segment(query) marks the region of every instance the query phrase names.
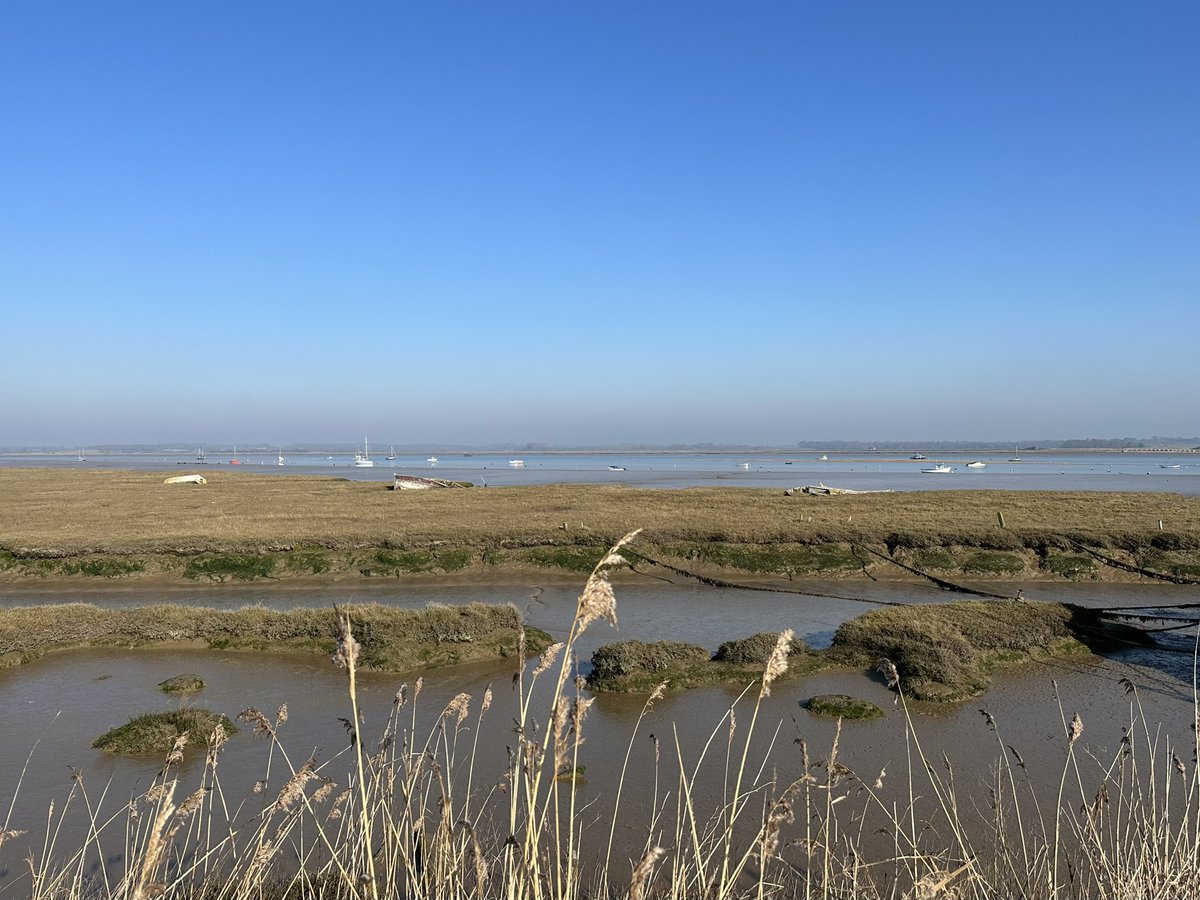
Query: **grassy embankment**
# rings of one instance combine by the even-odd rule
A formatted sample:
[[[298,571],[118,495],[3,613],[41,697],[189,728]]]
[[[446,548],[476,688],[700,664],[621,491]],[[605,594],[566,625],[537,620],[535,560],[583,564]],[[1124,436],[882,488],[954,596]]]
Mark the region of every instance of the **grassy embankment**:
[[[335,612],[327,608],[304,608],[282,611],[253,606],[230,611],[167,604],[135,608],[107,609],[86,603],[0,609],[0,669],[27,662],[53,650],[93,646],[134,647],[174,645],[207,647],[212,649],[333,653],[339,634]],[[516,655],[521,619],[519,612],[509,605],[432,606],[419,611],[371,604],[345,608],[354,623],[362,646],[361,667],[392,672],[401,672]],[[549,644],[549,636],[537,629],[526,628],[527,648],[536,653]]]
[[[59,578],[185,579],[211,581],[323,578],[496,577],[512,571],[586,575],[610,542],[634,524],[644,528],[638,552],[700,573],[789,577],[912,577],[857,548],[863,545],[940,576],[980,579],[1137,580],[1137,575],[1106,567],[1071,542],[1080,541],[1131,565],[1187,577],[1200,577],[1200,499],[1172,494],[948,491],[828,497],[786,496],[779,490],[728,488],[653,490],[611,486],[563,485],[393,493],[378,482],[352,482],[334,478],[213,471],[207,485],[163,485],[162,472],[0,469],[0,579]]]

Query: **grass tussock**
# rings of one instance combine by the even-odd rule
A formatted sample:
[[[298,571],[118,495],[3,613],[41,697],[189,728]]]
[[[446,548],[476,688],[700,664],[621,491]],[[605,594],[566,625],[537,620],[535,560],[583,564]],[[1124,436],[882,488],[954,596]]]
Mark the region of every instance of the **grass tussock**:
[[[739,685],[754,680],[777,651],[779,635],[775,633],[763,633],[723,643],[715,655],[697,645],[671,641],[646,642],[635,640],[604,644],[593,653],[591,670],[587,677],[588,687],[595,692],[650,693],[660,686],[674,690],[722,684]],[[808,674],[824,666],[823,656],[810,650],[803,642],[792,637],[784,648],[789,676]]]
[[[0,609],[0,667],[24,663],[54,649],[93,646],[133,647],[172,644],[208,647],[214,649],[332,653],[338,640],[337,617],[332,610],[301,608],[285,611],[252,606],[230,611],[170,604],[123,609],[105,608],[87,604],[54,605]],[[408,610],[375,604],[353,606],[344,611],[354,621],[362,648],[361,667],[400,672],[516,655],[522,624],[519,612],[510,605],[431,606],[421,610]],[[549,643],[549,636],[537,629],[525,629],[526,644],[539,649]]]
[[[884,710],[872,702],[842,694],[815,696],[804,702],[803,707],[814,715],[849,720],[867,720],[885,716]]]
[[[165,693],[187,694],[196,692],[203,689],[205,685],[200,676],[193,674],[182,674],[165,680],[157,686]]]
[[[768,706],[772,685],[787,674],[792,633],[781,633],[754,681],[717,721],[703,744],[686,746],[668,730],[641,740],[645,717],[662,693],[653,691],[633,725],[614,791],[585,801],[577,790],[590,705],[574,664],[579,636],[602,620],[615,624],[617,608],[611,585],[598,566],[589,577],[565,640],[528,659],[523,639],[514,663],[514,692],[460,694],[418,726],[421,680],[398,691],[382,734],[360,734],[357,675],[364,647],[350,619],[340,621],[335,660],[347,673],[342,719],[353,732],[349,748],[323,761],[288,750],[286,707],[272,718],[252,708],[240,714],[264,741],[263,788],[237,806],[222,780],[226,724],[213,725],[202,770],[185,776],[178,737],[153,784],[111,810],[76,776],[65,802],[27,818],[10,808],[0,841],[25,840],[24,828],[41,828],[12,887],[35,900],[82,900],[86,898],[196,900],[375,900],[398,897],[432,900],[668,900],[743,900],[788,897],[852,900],[1190,898],[1200,893],[1200,770],[1191,755],[1196,735],[1176,747],[1147,717],[1136,688],[1129,683],[1127,739],[1108,754],[1087,746],[1082,719],[1062,713],[1061,768],[1051,775],[1052,792],[1039,787],[1000,721],[983,709],[979,741],[994,748],[996,762],[986,804],[973,802],[956,777],[953,760],[929,756],[910,712],[904,682],[884,661],[905,725],[906,770],[859,773],[843,764],[841,725],[819,758],[802,736],[782,743]],[[477,745],[480,723],[491,714],[513,719],[509,752]],[[651,770],[649,793],[632,813],[623,795],[631,765]],[[60,846],[57,837],[68,815],[87,816],[86,838],[77,846]],[[480,757],[495,752],[504,764],[497,784],[483,784]],[[630,858],[613,851],[617,830],[642,836]],[[620,544],[603,559],[620,559]]]
[[[95,740],[92,746],[110,753],[128,755],[163,754],[174,751],[183,752],[186,747],[203,749],[218,727],[227,735],[232,735],[238,730],[228,717],[204,709],[185,708],[163,712],[149,713],[135,717],[126,724],[110,730]]]
[[[984,601],[900,606],[873,610],[840,625],[827,653],[832,659],[855,665],[870,666],[883,657],[894,663],[906,694],[918,700],[955,701],[981,694],[988,686],[993,668],[1038,656],[1088,652],[1103,645],[1106,639],[1144,642],[1147,638],[1134,630],[1100,624],[1094,613],[1066,604],[1007,601]]]

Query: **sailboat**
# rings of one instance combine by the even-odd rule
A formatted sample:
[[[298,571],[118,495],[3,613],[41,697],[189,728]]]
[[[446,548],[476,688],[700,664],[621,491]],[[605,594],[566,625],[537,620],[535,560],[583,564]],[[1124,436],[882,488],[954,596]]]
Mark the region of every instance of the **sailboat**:
[[[196,460],[197,464],[206,464],[206,459],[205,452],[202,448],[198,447],[197,451]]]
[[[87,460],[85,448],[80,449],[78,457],[78,461],[82,462]]]
[[[232,457],[228,460],[230,465],[240,465],[241,463],[237,456],[236,444],[234,445]]]
[[[1019,455],[1019,446],[1014,444],[1014,457],[1010,458],[1008,462],[1015,462],[1022,461]]]
[[[285,466],[285,461],[280,447],[278,451],[277,455],[276,466]]]
[[[353,466],[358,467],[374,467],[375,463],[369,457],[369,446],[366,437],[364,437],[364,449],[361,454],[356,453],[354,457]]]
[[[389,461],[392,461],[396,459],[396,454],[393,446],[391,446],[389,450],[389,455],[385,458]]]

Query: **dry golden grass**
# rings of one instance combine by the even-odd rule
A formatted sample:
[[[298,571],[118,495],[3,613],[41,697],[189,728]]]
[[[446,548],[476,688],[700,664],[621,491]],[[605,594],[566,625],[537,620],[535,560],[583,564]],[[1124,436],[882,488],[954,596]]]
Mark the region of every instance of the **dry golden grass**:
[[[934,545],[1035,546],[1072,536],[1106,546],[1133,548],[1156,542],[1165,549],[1200,547],[1200,499],[1176,494],[948,491],[830,497],[785,496],[777,489],[715,488],[657,490],[610,486],[562,485],[393,493],[378,482],[352,482],[336,478],[208,472],[208,485],[163,485],[163,472],[0,469],[0,550],[49,555],[88,552],[190,552],[319,545],[335,549],[372,546],[425,547],[436,541],[479,548],[557,544],[606,545],[636,523],[644,525],[644,542],[651,546],[683,541],[757,544],[864,541],[912,546]],[[999,528],[997,514],[1004,513],[1006,529]]]

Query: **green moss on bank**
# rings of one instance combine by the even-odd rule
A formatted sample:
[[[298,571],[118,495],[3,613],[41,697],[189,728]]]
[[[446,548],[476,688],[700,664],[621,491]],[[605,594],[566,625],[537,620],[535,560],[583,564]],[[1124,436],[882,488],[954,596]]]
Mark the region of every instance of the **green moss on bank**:
[[[875,704],[859,698],[839,694],[837,695],[819,695],[809,699],[801,705],[815,715],[834,718],[854,720],[866,720],[885,716],[884,710]]]
[[[207,710],[188,708],[170,711],[146,714],[131,719],[127,724],[110,730],[95,740],[91,746],[111,753],[132,755],[149,754],[162,754],[171,751],[180,735],[187,734],[188,740],[183,752],[204,750],[218,724],[222,725],[227,734],[235,734],[238,729],[228,717]]]

